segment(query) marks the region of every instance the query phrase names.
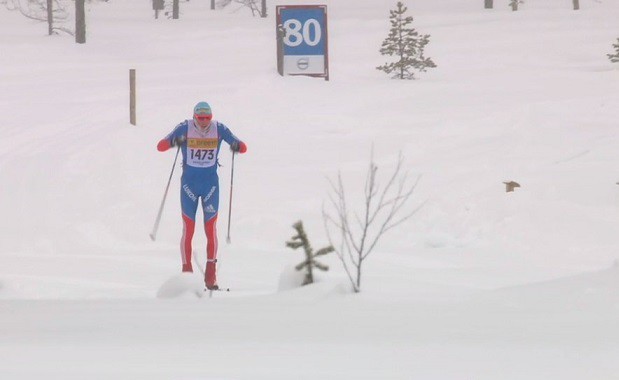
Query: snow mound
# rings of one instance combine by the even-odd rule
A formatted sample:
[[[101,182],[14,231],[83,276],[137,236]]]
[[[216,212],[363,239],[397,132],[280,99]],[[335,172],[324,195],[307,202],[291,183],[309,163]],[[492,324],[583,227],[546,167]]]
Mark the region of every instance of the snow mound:
[[[513,308],[544,310],[587,310],[593,313],[601,313],[619,309],[619,265],[615,264],[607,269],[577,274],[547,281],[518,286],[501,288],[491,292],[489,296],[494,298],[495,303],[504,305]]]
[[[161,298],[166,299],[171,298],[192,297],[202,297],[204,294],[204,287],[205,287],[203,278],[200,274],[190,273],[181,273],[170,278],[162,284],[157,293],[157,298]]]
[[[296,271],[295,266],[291,264],[283,268],[280,274],[278,286],[278,291],[283,291],[290,290],[301,287],[303,283],[305,275],[305,271]]]

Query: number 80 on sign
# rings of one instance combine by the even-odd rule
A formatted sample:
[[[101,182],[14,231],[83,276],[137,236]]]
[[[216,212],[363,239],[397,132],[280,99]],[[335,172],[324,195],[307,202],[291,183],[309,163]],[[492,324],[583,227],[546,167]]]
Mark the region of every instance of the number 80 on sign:
[[[306,6],[277,6],[278,68],[281,75],[306,75],[324,77],[328,80],[328,62],[327,17],[325,5],[310,5]]]

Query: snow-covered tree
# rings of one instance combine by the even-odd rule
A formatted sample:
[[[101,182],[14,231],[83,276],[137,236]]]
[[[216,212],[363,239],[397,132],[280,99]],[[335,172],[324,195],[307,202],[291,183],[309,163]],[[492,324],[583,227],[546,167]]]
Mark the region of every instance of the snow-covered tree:
[[[424,72],[429,68],[437,67],[431,59],[424,56],[424,48],[429,42],[430,35],[421,35],[413,28],[409,26],[413,21],[413,16],[405,16],[407,9],[402,2],[397,2],[397,10],[390,10],[390,18],[391,28],[388,37],[383,41],[380,53],[387,56],[394,56],[398,59],[396,62],[386,63],[376,68],[388,74],[394,73],[393,78],[400,79],[415,79],[413,70]]]
[[[294,236],[291,241],[286,242],[287,247],[294,249],[303,248],[305,255],[305,260],[294,268],[298,271],[304,269],[307,271],[302,285],[314,283],[313,270],[315,268],[326,271],[330,268],[328,266],[316,261],[316,257],[324,255],[334,251],[334,247],[330,246],[326,247],[314,252],[312,247],[306,234],[302,222],[298,221],[292,227],[297,231],[297,235]]]
[[[607,55],[611,61],[611,62],[616,63],[618,63],[619,61],[619,37],[617,40],[617,43],[613,44],[614,50],[615,48],[615,53],[613,54],[607,54]]]

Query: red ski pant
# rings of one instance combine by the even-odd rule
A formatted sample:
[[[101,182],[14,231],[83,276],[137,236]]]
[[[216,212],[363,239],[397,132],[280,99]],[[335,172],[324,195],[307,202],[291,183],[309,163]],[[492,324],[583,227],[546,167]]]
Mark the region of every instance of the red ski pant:
[[[218,245],[216,227],[218,211],[219,197],[217,179],[216,175],[212,180],[198,182],[182,181],[181,192],[181,202],[183,226],[183,232],[180,244],[181,248],[182,270],[185,272],[192,272],[192,240],[195,228],[195,217],[200,199],[204,217],[204,228],[207,239],[207,261],[205,271],[205,282],[208,287],[216,284],[216,261]]]
[[[204,223],[204,228],[207,239],[206,253],[207,251],[207,261],[205,271],[205,283],[210,286],[217,284],[216,275],[216,266],[217,248],[218,244],[216,227],[217,215],[216,215]],[[193,272],[192,261],[192,240],[195,229],[195,221],[183,214],[183,234],[181,240],[181,248],[182,270],[184,272]]]

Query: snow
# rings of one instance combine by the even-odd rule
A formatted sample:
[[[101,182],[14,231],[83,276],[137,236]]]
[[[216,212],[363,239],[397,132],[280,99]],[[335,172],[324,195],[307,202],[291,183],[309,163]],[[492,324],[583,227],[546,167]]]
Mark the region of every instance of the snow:
[[[181,19],[155,18],[149,1],[115,0],[87,4],[87,43],[79,46],[67,35],[46,36],[47,26],[0,7],[0,216],[0,379],[407,379],[612,379],[619,372],[619,275],[617,138],[619,66],[606,59],[617,37],[618,2],[582,0],[579,12],[566,0],[526,1],[518,12],[497,1],[493,10],[483,10],[483,2],[415,0],[407,2],[417,30],[432,35],[426,53],[439,65],[414,81],[394,81],[374,68],[386,60],[377,52],[388,31],[389,0],[328,1],[330,80],[279,76],[276,71],[274,13],[275,4],[303,4],[302,0],[270,1],[268,19],[252,18],[249,9],[209,10],[210,1],[181,2]],[[230,152],[220,154],[219,280],[233,291],[195,298],[196,276],[180,275],[179,169],[175,171],[156,242],[149,237],[172,165],[173,153],[157,153],[155,145],[202,100],[209,101],[216,116],[248,144],[249,152],[236,158],[230,244],[226,244],[230,175]],[[381,175],[389,172],[401,151],[410,174],[421,179],[409,207],[423,206],[413,218],[387,234],[363,266],[362,293],[352,294],[347,277],[333,253],[320,258],[331,270],[318,273],[317,284],[300,288],[293,267],[304,259],[301,252],[284,247],[301,219],[314,248],[327,245],[321,214],[331,179],[341,172],[352,201],[362,196],[362,182],[372,148]],[[129,125],[128,71],[138,70],[138,126]],[[193,245],[204,263],[204,233],[197,227]],[[504,182],[514,180],[522,186],[506,194]]]

